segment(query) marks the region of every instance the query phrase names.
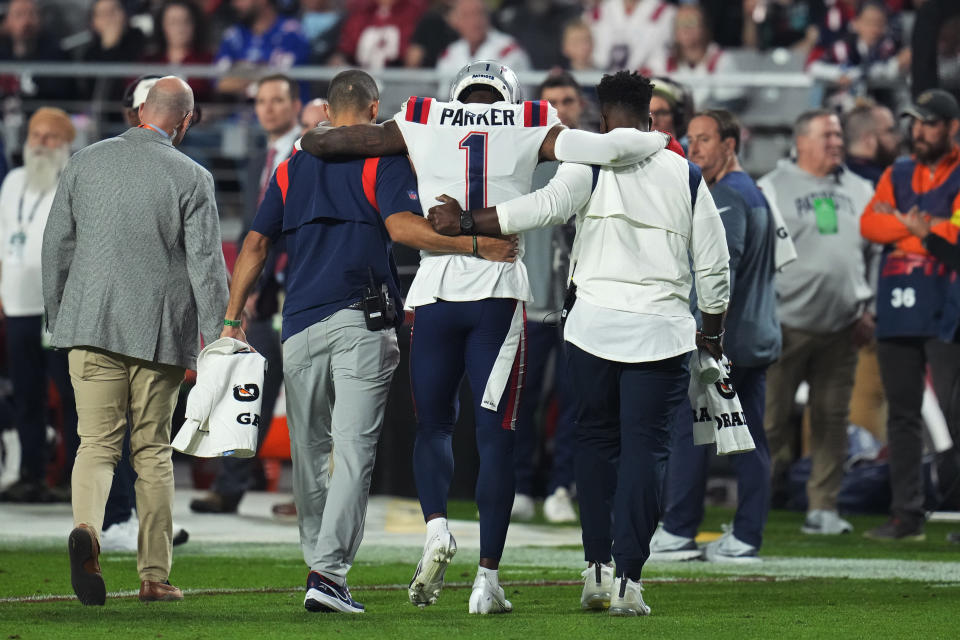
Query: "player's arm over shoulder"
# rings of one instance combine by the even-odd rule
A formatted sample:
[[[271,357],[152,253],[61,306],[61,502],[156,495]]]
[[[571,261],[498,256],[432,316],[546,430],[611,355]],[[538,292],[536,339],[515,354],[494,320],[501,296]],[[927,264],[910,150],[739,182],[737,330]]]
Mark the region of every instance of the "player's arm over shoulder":
[[[406,153],[406,145],[400,129],[392,119],[382,124],[360,124],[341,127],[319,126],[305,133],[300,142],[301,149],[315,156],[325,158],[344,156],[376,157]]]

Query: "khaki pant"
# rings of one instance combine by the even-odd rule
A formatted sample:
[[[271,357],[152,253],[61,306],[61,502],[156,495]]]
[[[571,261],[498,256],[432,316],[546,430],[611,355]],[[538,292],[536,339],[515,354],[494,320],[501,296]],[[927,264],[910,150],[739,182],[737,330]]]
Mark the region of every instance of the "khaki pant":
[[[877,354],[877,344],[874,342],[860,349],[850,407],[849,421],[866,429],[875,437],[884,442],[886,441],[887,410],[887,404],[882,382]]]
[[[170,441],[172,417],[184,371],[182,367],[148,362],[103,350],[88,348],[73,348],[69,353],[69,368],[76,397],[80,443],[72,477],[72,501],[75,526],[84,523],[93,528],[98,536],[103,523],[104,511],[116,464],[120,457],[129,411],[131,419],[131,462],[138,476],[135,486],[139,526],[138,549],[138,571],[141,580],[164,581],[168,579],[172,553],[172,505],[174,488]]]
[[[810,388],[808,402],[811,429],[810,448],[812,467],[807,486],[809,509],[835,510],[843,475],[843,466],[846,457],[848,412],[857,360],[857,351],[853,344],[850,328],[827,334],[819,334],[783,327],[783,349],[780,359],[767,370],[765,425],[775,478],[792,460],[788,449],[795,438],[792,423],[795,394],[800,383],[806,380]]]

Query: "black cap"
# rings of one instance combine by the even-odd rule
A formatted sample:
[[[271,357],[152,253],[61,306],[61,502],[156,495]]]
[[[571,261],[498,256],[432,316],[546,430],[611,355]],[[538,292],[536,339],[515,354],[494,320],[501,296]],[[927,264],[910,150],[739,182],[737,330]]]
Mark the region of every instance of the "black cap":
[[[903,111],[901,115],[907,115],[926,122],[947,121],[954,119],[960,119],[960,107],[955,97],[950,93],[941,89],[931,89],[920,94],[914,104]]]

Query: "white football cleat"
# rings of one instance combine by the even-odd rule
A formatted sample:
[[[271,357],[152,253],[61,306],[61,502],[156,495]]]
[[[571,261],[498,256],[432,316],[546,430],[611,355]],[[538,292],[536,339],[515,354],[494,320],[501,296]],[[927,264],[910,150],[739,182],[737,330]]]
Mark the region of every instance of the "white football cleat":
[[[615,579],[613,585],[614,591],[610,602],[609,615],[621,617],[630,617],[651,614],[651,609],[644,601],[642,595],[643,588],[641,582],[628,579],[624,577]]]
[[[649,561],[680,561],[693,560],[702,558],[703,552],[697,545],[694,539],[675,535],[669,532],[661,525],[656,530],[650,542],[650,552]]]
[[[510,519],[513,521],[531,521],[535,515],[535,504],[532,497],[526,494],[516,493],[512,507]]]
[[[836,510],[812,510],[807,512],[804,524],[801,528],[801,531],[806,534],[836,535],[853,532],[853,528],[852,524],[840,517]]]
[[[442,588],[446,569],[457,550],[456,541],[448,529],[444,528],[426,541],[422,557],[407,591],[411,603],[420,607],[435,604]]]
[[[505,592],[496,579],[490,577],[488,573],[483,571],[478,571],[469,600],[469,614],[493,614],[508,613],[512,611],[512,605],[505,597]]]
[[[568,489],[559,486],[553,493],[545,499],[544,506],[544,516],[547,521],[553,523],[575,523],[577,518]]]
[[[745,564],[762,562],[757,555],[757,548],[736,538],[732,526],[723,525],[725,533],[718,539],[707,544],[704,549],[705,559],[711,562],[732,563]]]
[[[600,563],[595,563],[593,567],[587,567],[580,575],[585,579],[581,597],[581,610],[603,610],[609,607],[613,590],[614,576],[614,568]]]
[[[137,552],[138,548],[138,543],[139,523],[135,513],[128,520],[118,523],[112,525],[101,532],[99,541],[101,552],[112,551]]]

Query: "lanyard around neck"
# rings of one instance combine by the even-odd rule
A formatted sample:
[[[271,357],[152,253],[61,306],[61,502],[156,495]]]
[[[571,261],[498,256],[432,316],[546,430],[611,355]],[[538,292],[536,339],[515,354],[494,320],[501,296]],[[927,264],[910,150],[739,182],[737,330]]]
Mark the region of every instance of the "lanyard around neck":
[[[154,131],[168,139],[170,139],[170,134],[163,130],[150,124],[142,124],[137,127],[142,128],[148,129]]]
[[[23,208],[27,187],[25,183],[21,192],[18,209],[18,226],[21,231],[26,227],[29,227],[32,223],[38,210],[40,204],[50,192],[49,190],[40,193],[35,201],[28,217],[26,225],[23,222]]]

